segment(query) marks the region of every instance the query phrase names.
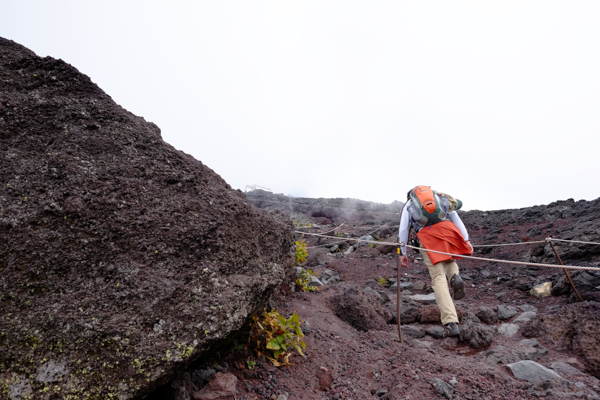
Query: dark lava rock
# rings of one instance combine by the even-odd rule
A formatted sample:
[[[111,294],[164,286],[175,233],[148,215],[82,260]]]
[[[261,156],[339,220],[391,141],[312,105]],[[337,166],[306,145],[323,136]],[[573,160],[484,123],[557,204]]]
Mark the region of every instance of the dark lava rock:
[[[435,303],[430,305],[424,305],[419,308],[419,320],[423,323],[441,323],[441,314],[439,308]]]
[[[551,294],[554,296],[559,296],[564,294],[568,294],[572,291],[572,287],[567,277],[563,274],[564,275],[559,275],[557,279],[553,282],[551,290]],[[580,271],[568,271],[569,274],[571,277],[576,273]]]
[[[525,354],[519,349],[512,346],[508,347],[502,346],[495,346],[483,353],[489,363],[493,365],[500,364],[505,364],[505,365],[527,359]]]
[[[523,292],[528,292],[535,284],[535,279],[530,277],[521,277],[514,280],[510,281],[508,285],[507,286]]]
[[[547,354],[548,350],[539,343],[534,337],[530,339],[525,339],[521,340],[517,346],[518,349],[522,351],[525,356],[525,359],[531,360],[535,361],[540,358]]]
[[[332,384],[333,382],[333,377],[331,372],[332,371],[319,369],[316,373],[316,376],[319,382],[319,390],[323,391],[327,391]]]
[[[420,338],[424,337],[426,333],[424,328],[420,326],[412,325],[405,325],[401,327],[401,329],[402,333],[415,338]]]
[[[373,296],[368,296],[358,286],[348,285],[343,288],[343,293],[336,295],[331,298],[331,302],[334,312],[339,318],[348,323],[358,330],[362,331],[377,330],[381,330],[385,329],[387,321],[391,319],[383,316],[388,311],[383,309],[379,301]]]
[[[367,221],[376,223],[399,224],[399,214],[403,206],[402,202],[396,201],[388,205],[360,200],[336,198],[332,199],[320,199],[288,197],[282,194],[276,194],[258,189],[248,192],[246,195],[249,201],[261,208],[271,211],[277,210],[291,216],[295,214],[303,214],[308,218],[314,220],[322,218],[336,222],[355,223]]]
[[[447,399],[451,399],[454,392],[454,388],[449,384],[439,378],[434,378],[432,385],[437,393]]]
[[[495,332],[495,328],[477,322],[473,322],[469,320],[465,320],[460,326],[460,341],[468,342],[470,346],[475,349],[488,346],[492,342]]]
[[[569,304],[544,314],[540,314],[522,328],[523,336],[540,338],[551,347],[561,350],[572,351],[578,356],[585,360],[588,372],[600,379],[600,334],[600,304],[596,303],[580,302],[579,303]]]
[[[459,323],[464,323],[468,322],[481,323],[481,320],[472,312],[466,309],[464,311],[461,307],[456,307],[457,314],[459,318]]]
[[[597,287],[600,286],[600,278],[588,271],[575,270],[577,271],[569,271],[569,274],[578,292],[591,292],[598,291]],[[552,295],[556,296],[572,293],[572,287],[566,276],[563,274],[558,276],[558,277],[553,284],[551,291]]]
[[[426,334],[433,337],[434,338],[438,339],[442,339],[443,337],[444,328],[440,326],[432,326],[426,329]]]
[[[495,323],[497,322],[498,318],[497,313],[490,308],[491,307],[482,306],[477,309],[477,310],[475,314],[480,320],[488,324]]]
[[[191,379],[194,383],[200,387],[207,383],[208,381],[217,371],[209,368],[210,369],[202,369],[194,370],[190,373]]]
[[[499,320],[506,320],[511,318],[516,315],[519,311],[515,307],[511,306],[499,305],[498,308],[497,315]]]
[[[579,294],[584,301],[594,301],[600,303],[600,291],[596,291],[594,292],[580,292]],[[571,303],[580,301],[578,297],[573,292],[568,300]]]
[[[579,292],[586,292],[597,291],[596,287],[600,286],[600,278],[597,277],[591,274],[587,271],[578,271],[577,270],[578,274],[574,273],[571,274],[572,280],[575,286]]]
[[[249,315],[259,309],[284,280],[293,277],[293,229],[290,219],[258,210],[207,166],[164,142],[157,126],[124,110],[84,75],[65,62],[48,57],[42,58],[10,40],[0,39],[0,182],[0,387],[42,398],[41,390],[51,384],[61,398],[140,398],[181,371],[210,347],[214,347],[243,325]]]
[[[404,324],[412,323],[418,321],[420,316],[419,309],[421,305],[412,300],[402,297],[401,300],[401,306],[400,311],[401,319],[401,323]],[[396,323],[395,317],[393,323]]]
[[[186,400],[190,399],[197,390],[197,386],[193,381],[188,372],[179,375],[168,384],[161,387],[161,399],[180,400]]]
[[[397,246],[389,244],[380,244],[375,246],[376,249],[379,250],[382,255],[395,253],[397,248]],[[391,243],[395,243],[398,242],[398,235],[396,234],[386,239],[385,242]]]
[[[515,363],[524,360],[530,360],[535,361],[547,354],[548,350],[544,347],[534,338],[530,339],[522,339],[516,346],[512,345],[508,347],[502,346],[495,346],[484,353],[488,361],[492,364],[496,364],[501,363],[506,364]]]
[[[199,391],[193,394],[192,398],[195,400],[212,400],[229,399],[234,398],[238,391],[236,387],[238,379],[234,374],[224,374],[217,372],[207,386],[206,386]],[[189,399],[188,396],[185,400]],[[184,400],[184,398],[180,399]]]
[[[532,385],[527,390],[528,398],[535,399],[541,398],[554,399],[563,399],[567,400],[574,399],[585,399],[596,400],[600,399],[597,393],[580,382],[572,382],[565,379],[554,379],[529,384]]]

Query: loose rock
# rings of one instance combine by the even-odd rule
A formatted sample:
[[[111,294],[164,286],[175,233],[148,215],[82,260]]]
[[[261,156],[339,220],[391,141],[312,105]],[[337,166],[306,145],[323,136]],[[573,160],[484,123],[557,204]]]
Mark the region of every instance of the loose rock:
[[[421,338],[425,336],[425,331],[423,327],[412,325],[405,325],[401,327],[402,333],[415,338]]]
[[[491,327],[475,322],[468,321],[460,325],[460,341],[467,341],[472,348],[476,349],[482,347],[488,346],[492,342],[495,332],[495,328]]]
[[[437,393],[443,396],[447,399],[451,399],[454,392],[454,387],[439,378],[434,378],[433,385]]]
[[[517,307],[510,306],[500,305],[499,304],[497,313],[498,315],[498,319],[501,320],[506,320],[511,318],[517,314],[518,312],[516,308]]]
[[[226,400],[231,398],[237,394],[236,386],[238,378],[232,374],[224,374],[217,372],[207,386],[194,394],[193,397],[196,400]]]
[[[443,338],[443,331],[444,331],[443,327],[439,326],[432,326],[428,328],[427,327],[426,334],[433,337],[437,339],[439,339]]]
[[[518,345],[518,349],[523,353],[523,359],[527,359],[530,360],[535,361],[547,354],[548,350],[544,347],[534,338],[530,339],[524,339],[520,341]]]
[[[550,368],[560,374],[565,374],[579,376],[586,376],[586,374],[582,372],[578,369],[564,362],[553,362],[550,364]]]
[[[493,311],[490,307],[482,306],[477,309],[477,310],[475,314],[480,320],[486,323],[490,324],[494,323],[498,320],[497,313]]]
[[[409,296],[409,298],[419,303],[424,304],[434,304],[436,300],[435,301],[435,296],[434,292],[429,294],[425,295],[420,294]]]
[[[528,360],[520,361],[519,362],[506,365],[517,379],[525,380],[534,383],[553,380],[551,379],[563,379],[556,372],[541,365],[533,361]]]
[[[550,296],[551,292],[552,283],[550,282],[546,282],[535,286],[531,289],[530,294],[536,297],[541,298],[547,297]]]
[[[515,335],[519,329],[519,326],[515,324],[512,324],[502,323],[498,329],[498,333],[511,337]]]
[[[363,331],[384,329],[387,323],[392,317],[391,312],[388,320],[384,318],[385,312],[378,300],[369,301],[368,297],[364,292],[354,285],[349,285],[343,288],[343,294],[334,296],[331,300],[335,314],[341,319],[345,321],[357,329]]]

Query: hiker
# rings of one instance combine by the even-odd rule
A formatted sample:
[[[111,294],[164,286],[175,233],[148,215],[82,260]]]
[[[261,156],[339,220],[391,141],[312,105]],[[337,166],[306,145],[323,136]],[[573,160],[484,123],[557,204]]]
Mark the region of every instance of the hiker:
[[[468,232],[456,211],[462,207],[462,202],[446,194],[436,192],[427,186],[417,186],[408,192],[406,202],[402,210],[399,231],[399,241],[408,245],[409,235],[411,229],[416,235],[418,242],[412,242],[422,248],[456,254],[469,255],[473,254],[473,248],[469,240]],[[420,250],[431,277],[436,301],[441,313],[441,321],[444,327],[443,337],[456,337],[460,335],[456,310],[448,288],[447,279],[452,287],[455,301],[461,299],[465,296],[464,283],[459,274],[459,269],[457,264],[451,256]],[[408,268],[408,258],[406,254],[406,247],[402,247],[400,260],[402,267]]]

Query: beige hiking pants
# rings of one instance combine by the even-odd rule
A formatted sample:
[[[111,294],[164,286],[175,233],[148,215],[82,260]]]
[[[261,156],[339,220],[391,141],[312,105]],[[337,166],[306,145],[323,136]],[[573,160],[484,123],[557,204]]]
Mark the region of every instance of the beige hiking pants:
[[[426,251],[421,249],[421,253],[428,268],[432,281],[432,287],[434,291],[436,302],[441,313],[441,321],[444,325],[451,322],[459,323],[455,307],[449,291],[448,283],[453,276],[459,273],[459,269],[457,263],[453,260],[444,261],[433,265]]]

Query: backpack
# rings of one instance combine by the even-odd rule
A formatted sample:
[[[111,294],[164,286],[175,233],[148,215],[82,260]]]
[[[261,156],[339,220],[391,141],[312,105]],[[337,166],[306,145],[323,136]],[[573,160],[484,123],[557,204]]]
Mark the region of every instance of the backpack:
[[[410,215],[415,222],[422,227],[435,224],[442,221],[446,220],[450,205],[450,201],[446,195],[442,195],[432,189],[428,186],[421,185],[414,188],[408,193],[412,203],[408,208]]]

